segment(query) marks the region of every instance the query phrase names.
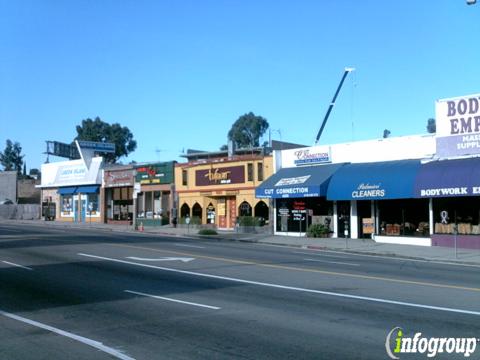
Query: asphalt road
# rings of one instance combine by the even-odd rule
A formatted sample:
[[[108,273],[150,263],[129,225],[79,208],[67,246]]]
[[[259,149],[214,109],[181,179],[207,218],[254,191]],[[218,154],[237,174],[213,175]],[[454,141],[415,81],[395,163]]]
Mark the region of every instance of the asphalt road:
[[[0,359],[351,359],[387,359],[386,336],[395,327],[401,327],[407,337],[421,331],[423,337],[480,338],[480,267],[447,264],[243,243],[153,236],[34,226],[0,225]],[[401,354],[400,359],[428,358],[424,355]],[[480,358],[480,342],[476,350],[470,358]],[[453,358],[453,354],[444,354],[438,358]]]

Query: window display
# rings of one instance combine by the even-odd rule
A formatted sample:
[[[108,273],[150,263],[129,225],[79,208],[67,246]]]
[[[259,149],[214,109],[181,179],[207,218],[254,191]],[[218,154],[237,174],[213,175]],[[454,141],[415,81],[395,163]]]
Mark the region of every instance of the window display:
[[[480,235],[480,204],[477,198],[471,197],[459,197],[455,198],[443,198],[433,199],[434,234],[454,234],[456,229],[458,234],[467,235]]]

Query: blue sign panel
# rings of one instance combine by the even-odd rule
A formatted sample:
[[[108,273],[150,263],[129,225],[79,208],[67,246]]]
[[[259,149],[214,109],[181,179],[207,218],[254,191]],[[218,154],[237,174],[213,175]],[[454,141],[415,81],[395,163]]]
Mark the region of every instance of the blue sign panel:
[[[78,143],[81,149],[90,149],[98,152],[107,153],[115,153],[115,144],[113,143],[96,142],[90,141],[86,141],[78,140]]]
[[[327,200],[370,200],[393,199],[412,198],[416,176],[421,162],[417,160],[403,160],[401,161],[395,161],[375,163],[365,163],[349,164],[338,170],[332,177],[329,184],[327,195]]]
[[[320,187],[319,185],[315,186],[300,186],[266,188],[256,188],[256,198],[292,198],[313,197],[317,197],[321,196]]]
[[[443,161],[433,161],[422,165],[416,180],[415,187],[415,197],[424,198],[447,197],[476,196],[480,196],[480,158],[471,158],[469,159],[463,159]]]
[[[296,168],[285,168],[281,169],[261,184],[256,190],[256,198],[294,198],[317,197],[325,196],[330,178],[336,171],[345,164],[330,164],[328,165],[309,166]]]

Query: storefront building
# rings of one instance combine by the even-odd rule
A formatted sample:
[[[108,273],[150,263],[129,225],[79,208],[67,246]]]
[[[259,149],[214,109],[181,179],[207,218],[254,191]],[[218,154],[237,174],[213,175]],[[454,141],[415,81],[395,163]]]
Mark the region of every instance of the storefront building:
[[[269,223],[269,202],[255,198],[255,188],[273,173],[272,156],[264,154],[264,148],[254,148],[247,151],[238,151],[228,156],[228,152],[208,153],[198,152],[187,155],[188,162],[177,164],[175,170],[175,183],[178,196],[179,222],[185,223],[186,218],[190,218],[192,224],[210,224],[221,229],[234,229],[240,217],[254,217],[261,226]]]
[[[41,198],[42,204],[48,204],[55,209],[54,219],[58,221],[79,222],[102,222],[101,218],[102,208],[101,204],[100,189],[102,182],[102,173],[103,157],[93,157],[88,167],[83,160],[75,160],[44,164],[41,166],[42,175],[40,189],[41,187]]]
[[[135,187],[133,192],[133,196],[136,203],[137,226],[161,226],[171,223],[175,214],[174,193],[175,195],[174,172],[175,162],[150,163],[135,166]]]
[[[126,166],[111,166],[104,169],[103,183],[104,205],[104,222],[111,224],[122,224],[127,225],[132,224],[134,214],[133,201],[134,179],[134,170],[132,165],[128,165]]]
[[[275,174],[256,190],[257,198],[269,198],[274,199],[276,217],[275,232],[279,234],[291,234],[302,235],[308,225],[314,223],[328,224],[334,237],[371,238],[378,242],[421,245],[426,246],[455,246],[467,248],[480,248],[480,133],[480,94],[436,101],[437,134],[392,138],[274,152],[274,163],[278,165]]]

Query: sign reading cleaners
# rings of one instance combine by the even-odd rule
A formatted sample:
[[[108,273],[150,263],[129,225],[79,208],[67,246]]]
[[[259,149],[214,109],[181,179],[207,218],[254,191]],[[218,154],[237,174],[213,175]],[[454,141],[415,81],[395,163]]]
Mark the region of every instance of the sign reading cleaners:
[[[475,94],[466,96],[440,100],[436,101],[436,128],[437,156],[444,157],[480,154],[480,94]]]

